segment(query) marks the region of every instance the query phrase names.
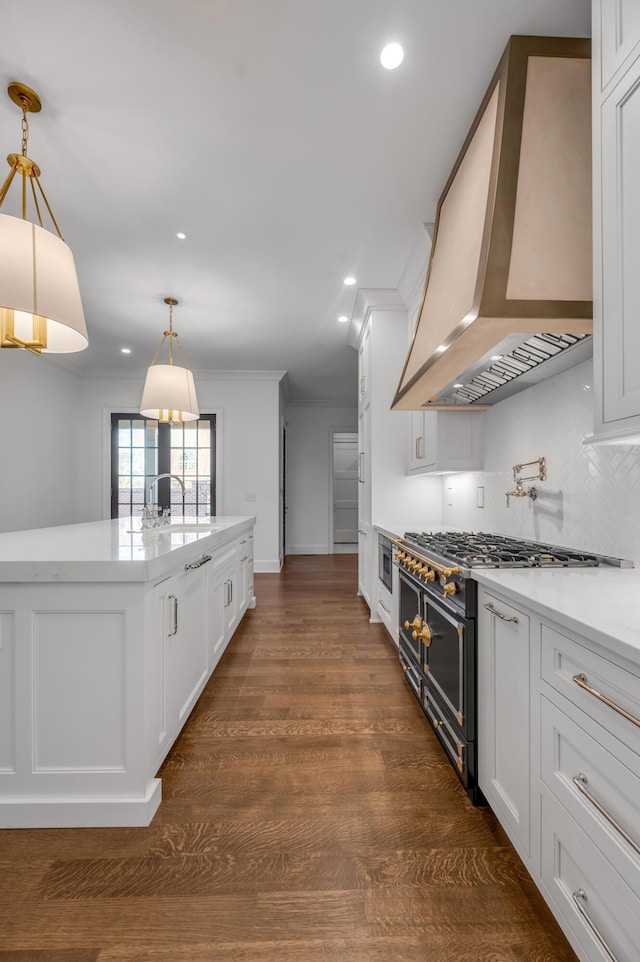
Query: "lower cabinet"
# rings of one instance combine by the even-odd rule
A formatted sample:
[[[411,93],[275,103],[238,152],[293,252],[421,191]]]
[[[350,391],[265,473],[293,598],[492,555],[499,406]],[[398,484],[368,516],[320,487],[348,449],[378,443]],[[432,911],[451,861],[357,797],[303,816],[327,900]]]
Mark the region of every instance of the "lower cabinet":
[[[478,654],[478,766],[480,787],[519,853],[527,858],[531,851],[530,828],[530,758],[531,744],[530,711],[530,646],[529,617],[500,598],[483,591],[479,606],[478,638],[482,639]]]
[[[640,942],[640,663],[633,663],[553,622],[544,614],[490,588],[479,589],[478,652],[478,705],[479,783],[487,799],[554,914],[581,962],[637,962]]]
[[[252,521],[234,523],[228,534],[220,532],[180,547],[158,581],[135,579],[82,582],[0,583],[0,828],[23,828],[148,825],[161,800],[161,782],[156,774],[229,642],[246,604],[254,607]]]

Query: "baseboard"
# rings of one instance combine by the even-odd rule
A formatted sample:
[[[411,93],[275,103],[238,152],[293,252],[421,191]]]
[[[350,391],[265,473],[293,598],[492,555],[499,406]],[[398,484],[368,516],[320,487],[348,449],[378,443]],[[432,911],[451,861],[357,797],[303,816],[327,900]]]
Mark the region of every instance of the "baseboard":
[[[254,560],[254,573],[280,573],[282,566],[279,560],[267,561],[262,561]]]
[[[161,779],[153,778],[150,782],[145,796],[125,796],[75,797],[71,796],[58,798],[32,796],[18,799],[3,799],[0,805],[0,828],[56,828],[79,827],[145,827],[149,825],[161,801]]]
[[[325,544],[305,545],[288,545],[286,554],[303,555],[326,555],[330,553],[329,546],[326,542]]]

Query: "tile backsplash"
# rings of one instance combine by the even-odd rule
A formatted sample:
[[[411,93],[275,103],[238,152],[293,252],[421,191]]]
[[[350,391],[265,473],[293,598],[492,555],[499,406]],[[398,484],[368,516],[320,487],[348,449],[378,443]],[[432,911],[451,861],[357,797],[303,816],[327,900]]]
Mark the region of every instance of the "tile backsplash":
[[[640,569],[640,445],[584,445],[582,439],[592,431],[592,362],[586,361],[495,406],[485,413],[485,471],[443,476],[443,520],[446,525],[518,536],[629,559]],[[508,508],[505,493],[513,488],[513,465],[534,460],[542,456],[547,457],[547,481],[526,483],[537,486],[538,500],[512,499]],[[484,508],[478,507],[478,488],[483,488]]]

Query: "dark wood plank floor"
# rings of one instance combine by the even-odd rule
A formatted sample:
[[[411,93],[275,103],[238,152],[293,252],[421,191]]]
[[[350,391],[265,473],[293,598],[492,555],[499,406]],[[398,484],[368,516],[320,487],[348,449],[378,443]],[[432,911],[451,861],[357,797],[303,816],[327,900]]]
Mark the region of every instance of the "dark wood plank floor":
[[[490,811],[471,807],[399,669],[395,648],[382,626],[368,623],[368,609],[356,595],[356,556],[289,557],[282,575],[256,576],[257,610],[249,611],[163,767],[163,802],[150,828],[0,831],[0,962],[315,962],[575,962],[575,957]]]

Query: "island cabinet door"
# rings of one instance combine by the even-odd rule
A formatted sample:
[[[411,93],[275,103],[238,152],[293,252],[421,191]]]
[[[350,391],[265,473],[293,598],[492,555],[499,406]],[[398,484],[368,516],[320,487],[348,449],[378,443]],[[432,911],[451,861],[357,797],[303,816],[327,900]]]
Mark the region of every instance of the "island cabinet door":
[[[186,567],[172,577],[174,591],[167,598],[170,608],[169,663],[172,694],[171,698],[176,731],[181,729],[196,701],[207,679],[207,644],[205,622],[205,576],[206,562],[198,567]]]
[[[236,618],[235,613],[236,609],[233,589],[237,560],[237,545],[235,541],[230,545],[226,546],[215,553],[211,564],[207,566],[206,578],[207,606],[207,619],[206,630],[208,646],[208,669],[209,673],[213,670],[224,652],[235,626]]]

